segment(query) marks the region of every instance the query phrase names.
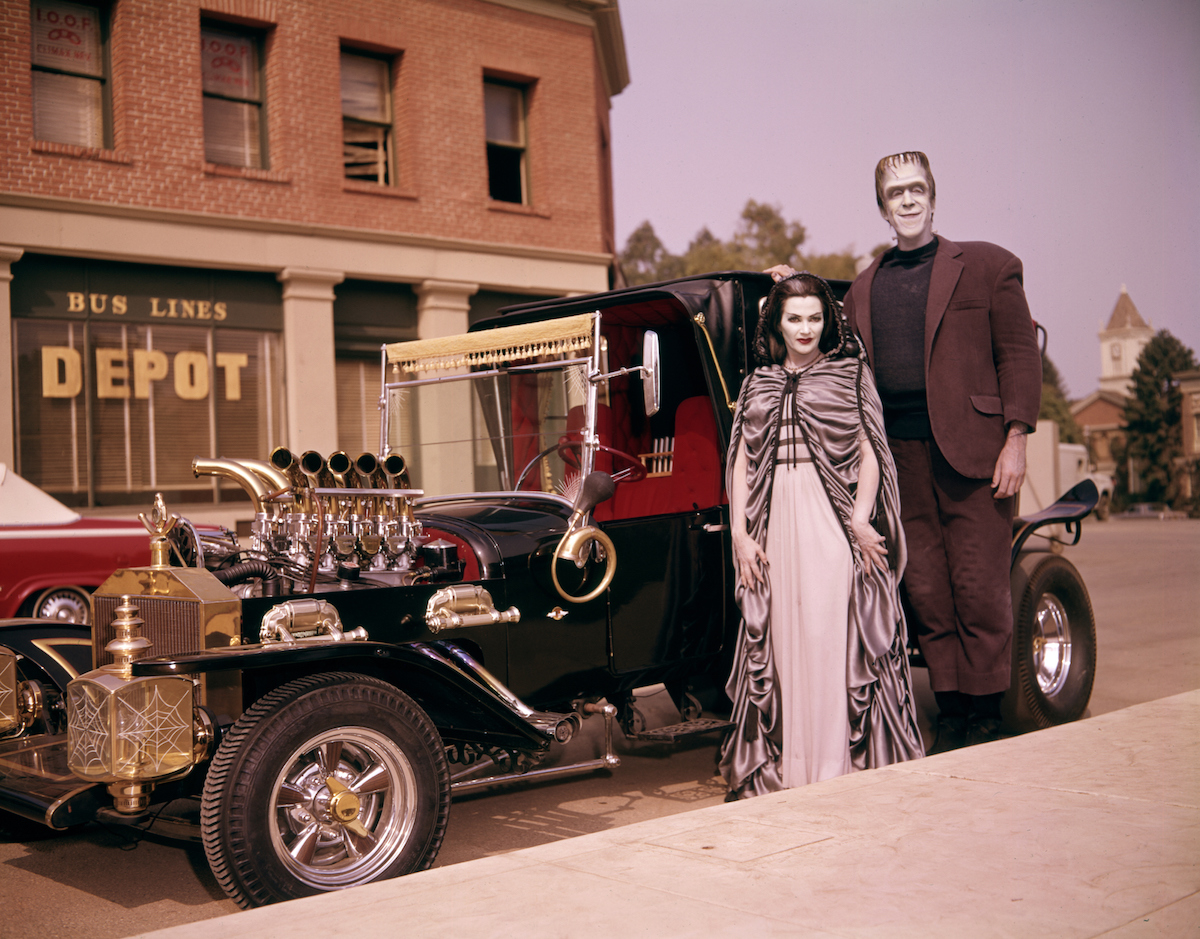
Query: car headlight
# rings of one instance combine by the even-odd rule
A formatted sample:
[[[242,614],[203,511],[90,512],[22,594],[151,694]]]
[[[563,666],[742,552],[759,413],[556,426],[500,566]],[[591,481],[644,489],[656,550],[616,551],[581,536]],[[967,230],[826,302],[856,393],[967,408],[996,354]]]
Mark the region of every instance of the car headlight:
[[[68,683],[68,765],[72,772],[84,780],[107,783],[157,780],[187,769],[193,763],[193,685],[190,679],[171,676],[126,678],[99,668]]]
[[[117,637],[105,647],[115,661],[69,682],[67,689],[68,726],[67,731],[68,766],[74,775],[89,782],[107,783],[119,812],[134,813],[145,808],[153,784],[187,771],[205,755],[201,745],[206,737],[196,704],[194,685],[190,678],[175,676],[133,676],[131,663],[151,645],[139,632],[142,622],[130,595],[124,595],[113,622]]]
[[[6,735],[23,726],[22,716],[18,703],[17,686],[16,655],[6,648],[0,647],[0,735]]]

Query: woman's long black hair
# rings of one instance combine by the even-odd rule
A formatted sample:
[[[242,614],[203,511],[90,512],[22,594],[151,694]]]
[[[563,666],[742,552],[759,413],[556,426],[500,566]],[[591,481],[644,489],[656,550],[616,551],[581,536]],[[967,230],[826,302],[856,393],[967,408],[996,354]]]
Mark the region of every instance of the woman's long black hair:
[[[821,301],[824,321],[817,348],[828,357],[858,357],[859,345],[852,335],[829,285],[824,279],[806,270],[780,280],[773,286],[762,307],[754,341],[754,354],[757,365],[782,364],[786,358],[787,350],[780,327],[784,305],[790,297],[815,296]]]

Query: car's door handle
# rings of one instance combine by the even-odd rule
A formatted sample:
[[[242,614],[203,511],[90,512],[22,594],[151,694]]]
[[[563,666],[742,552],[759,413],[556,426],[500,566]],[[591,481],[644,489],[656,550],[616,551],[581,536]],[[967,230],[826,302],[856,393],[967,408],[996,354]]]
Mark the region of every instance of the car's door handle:
[[[722,523],[706,523],[701,527],[708,532],[717,532],[729,530],[729,525]]]

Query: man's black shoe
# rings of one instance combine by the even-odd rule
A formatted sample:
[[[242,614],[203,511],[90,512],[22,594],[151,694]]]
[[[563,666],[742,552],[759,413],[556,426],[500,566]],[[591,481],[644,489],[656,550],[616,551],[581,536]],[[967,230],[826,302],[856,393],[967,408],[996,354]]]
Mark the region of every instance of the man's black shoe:
[[[1001,717],[983,717],[973,716],[966,730],[966,745],[971,746],[992,741],[1007,736],[1003,731]]]
[[[928,754],[932,755],[960,748],[966,745],[967,741],[968,722],[966,714],[952,713],[942,713],[937,716],[934,741],[929,749]]]

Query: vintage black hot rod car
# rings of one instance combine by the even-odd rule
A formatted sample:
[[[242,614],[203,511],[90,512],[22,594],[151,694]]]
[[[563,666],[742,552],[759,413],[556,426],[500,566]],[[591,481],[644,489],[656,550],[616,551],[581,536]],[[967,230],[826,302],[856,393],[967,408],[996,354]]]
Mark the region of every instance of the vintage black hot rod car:
[[[267,458],[195,458],[193,471],[238,482],[256,511],[248,545],[200,532],[155,501],[151,566],[116,571],[92,596],[92,628],[26,620],[0,625],[0,808],[60,829],[96,818],[144,820],[173,799],[198,800],[202,840],[215,876],[232,898],[245,907],[356,885],[429,867],[439,849],[453,792],[499,781],[615,766],[611,741],[614,719],[630,734],[665,739],[728,726],[701,714],[693,687],[719,687],[739,618],[732,597],[727,504],[722,471],[737,391],[751,364],[747,347],[771,278],[742,271],[510,308],[462,336],[386,345],[382,348],[379,451],[357,456],[277,449]],[[1025,541],[1038,526],[1065,522],[1075,535],[1096,497],[1084,484],[1042,515],[1019,521],[1012,551],[1016,647],[1006,715],[1017,730],[1076,719],[1088,704],[1094,669],[1094,627],[1086,589],[1069,561]],[[607,722],[608,752],[581,764],[547,766],[544,758],[591,714]],[[632,702],[633,689],[663,682],[685,719],[671,728],[645,728]]]

